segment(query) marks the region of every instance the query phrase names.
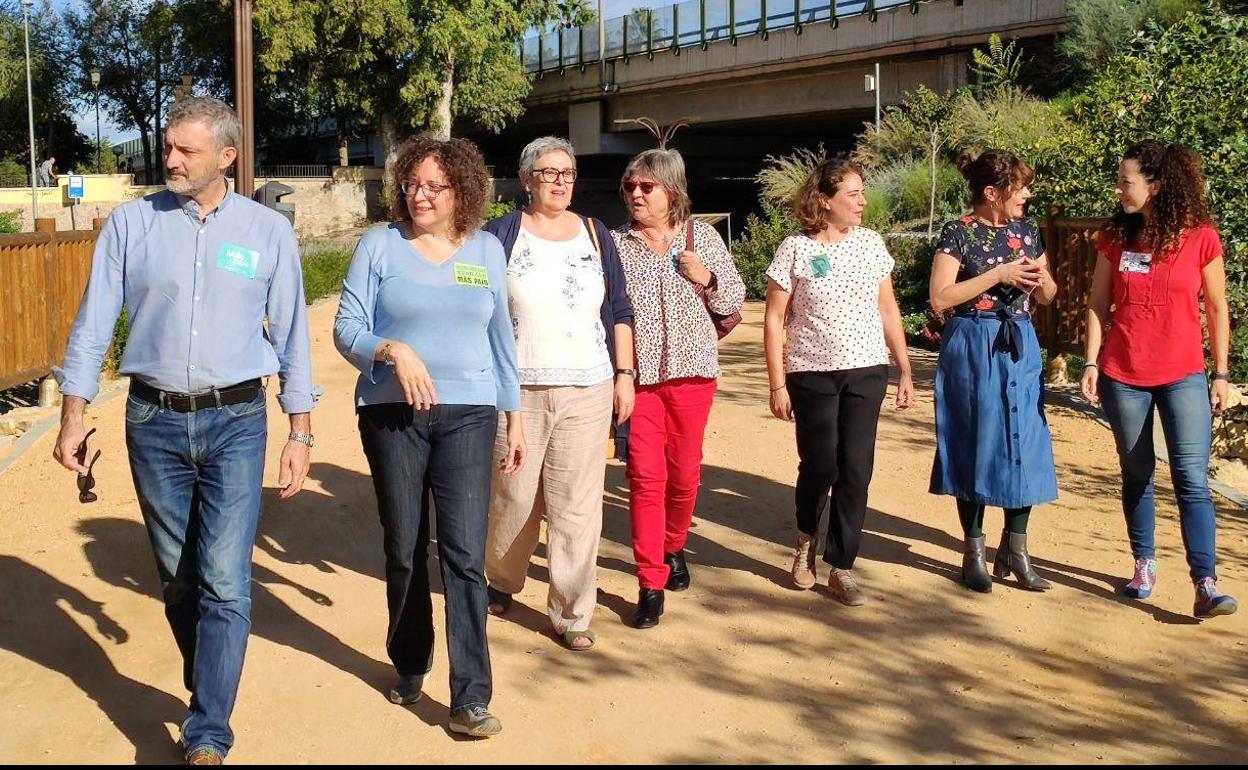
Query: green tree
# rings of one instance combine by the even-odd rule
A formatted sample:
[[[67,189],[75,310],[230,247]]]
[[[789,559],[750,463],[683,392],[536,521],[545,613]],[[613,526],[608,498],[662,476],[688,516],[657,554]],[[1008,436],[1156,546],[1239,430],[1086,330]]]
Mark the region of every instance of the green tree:
[[[1140,32],[1150,23],[1157,23],[1167,26],[1176,22],[1200,6],[1200,0],[1074,0],[1070,6],[1072,18],[1059,46],[1075,78],[1082,79],[1097,71],[1119,52],[1128,47]]]

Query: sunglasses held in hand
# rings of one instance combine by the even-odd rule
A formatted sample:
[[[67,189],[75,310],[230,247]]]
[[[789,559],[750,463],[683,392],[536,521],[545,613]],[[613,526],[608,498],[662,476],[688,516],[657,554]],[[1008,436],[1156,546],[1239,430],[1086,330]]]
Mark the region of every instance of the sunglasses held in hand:
[[[97,501],[98,497],[92,490],[96,483],[93,474],[93,469],[95,464],[101,456],[101,450],[96,450],[89,464],[85,463],[88,452],[88,440],[97,431],[93,427],[84,437],[75,455],[79,464],[87,464],[88,469],[86,474],[79,473],[77,477],[77,485],[79,492],[79,501],[83,504],[91,503]]]

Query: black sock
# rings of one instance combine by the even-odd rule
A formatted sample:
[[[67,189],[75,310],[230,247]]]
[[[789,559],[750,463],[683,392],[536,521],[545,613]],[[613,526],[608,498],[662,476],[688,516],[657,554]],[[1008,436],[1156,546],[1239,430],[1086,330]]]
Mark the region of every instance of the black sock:
[[[969,501],[958,499],[957,504],[958,512],[964,534],[968,538],[977,538],[983,536],[984,506]]]
[[[1031,510],[1031,506],[1020,508],[1008,508],[1004,509],[1005,517],[1005,528],[1007,532],[1018,534],[1026,534]]]

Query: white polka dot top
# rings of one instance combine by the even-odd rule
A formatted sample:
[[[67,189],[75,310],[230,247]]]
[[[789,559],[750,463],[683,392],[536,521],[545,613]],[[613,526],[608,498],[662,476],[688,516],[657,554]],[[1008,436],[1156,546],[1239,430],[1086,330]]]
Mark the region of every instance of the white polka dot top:
[[[820,371],[837,371],[886,364],[889,360],[879,303],[880,284],[892,271],[894,263],[881,236],[873,230],[856,226],[846,238],[834,244],[821,243],[804,235],[794,235],[783,240],[766,275],[792,295],[784,350],[785,372]]]

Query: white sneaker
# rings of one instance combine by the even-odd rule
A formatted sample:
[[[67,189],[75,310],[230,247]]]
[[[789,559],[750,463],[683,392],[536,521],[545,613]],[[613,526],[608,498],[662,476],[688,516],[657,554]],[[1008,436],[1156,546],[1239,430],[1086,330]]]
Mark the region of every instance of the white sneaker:
[[[815,558],[815,549],[812,538],[799,533],[797,546],[795,547],[793,562],[791,569],[792,578],[795,586],[803,590],[813,588],[817,582]]]

